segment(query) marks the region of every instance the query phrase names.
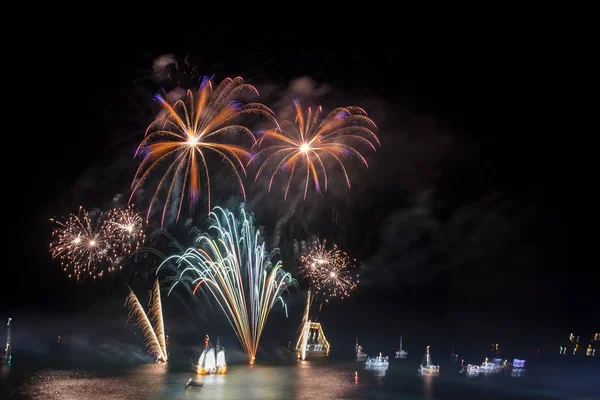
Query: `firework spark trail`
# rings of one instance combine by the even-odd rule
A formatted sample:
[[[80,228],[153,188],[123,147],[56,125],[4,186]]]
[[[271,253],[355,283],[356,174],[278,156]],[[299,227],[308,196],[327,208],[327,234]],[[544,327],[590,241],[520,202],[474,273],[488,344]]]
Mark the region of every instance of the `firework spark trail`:
[[[310,322],[309,318],[311,302],[311,291],[309,288],[307,295],[307,300],[305,309],[302,320],[302,323],[299,329],[299,336],[296,348],[301,348],[301,356],[303,361],[306,357],[307,342],[310,330]],[[300,343],[302,340],[302,347],[300,347]]]
[[[167,353],[165,335],[164,322],[162,310],[162,305],[160,291],[160,285],[158,279],[155,282],[151,300],[150,313],[151,315],[150,320],[152,324],[155,328],[155,333],[159,343],[165,357]]]
[[[207,231],[215,233],[214,237],[206,232],[198,237],[199,248],[189,248],[183,254],[167,257],[159,267],[159,271],[163,266],[174,265],[179,272],[179,277],[172,286],[169,293],[181,282],[189,283],[193,288],[194,293],[203,288],[215,298],[234,330],[247,354],[250,364],[254,363],[261,335],[271,309],[278,300],[287,309],[281,295],[291,285],[295,284],[290,274],[284,271],[280,261],[273,265],[271,255],[266,252],[264,242],[258,245],[259,233],[255,228],[251,219],[242,211],[242,222],[238,227],[233,213],[216,206],[210,214],[212,224]]]
[[[327,191],[328,175],[325,163],[328,159],[341,168],[349,189],[350,180],[342,158],[349,156],[356,156],[364,165],[368,167],[367,161],[354,145],[361,144],[376,150],[375,145],[380,145],[379,139],[373,131],[377,127],[362,108],[352,106],[335,109],[321,120],[322,107],[318,106],[314,113],[310,107],[304,112],[299,102],[295,99],[296,117],[294,123],[285,120],[278,129],[267,130],[257,143],[259,148],[269,140],[276,143],[259,150],[250,161],[258,160],[265,156],[264,160],[256,173],[255,181],[270,166],[275,166],[270,178],[268,190],[270,191],[275,176],[285,171],[290,171],[285,188],[284,200],[286,198],[295,172],[304,165],[305,169],[304,180],[304,198],[306,198],[310,179],[314,181],[316,191],[321,192],[321,178]]]
[[[335,246],[331,249],[327,248],[326,241],[320,242],[318,240],[313,242],[307,253],[300,258],[301,265],[299,271],[301,275],[308,279],[311,285],[315,290],[315,294],[321,294],[324,298],[325,302],[329,302],[329,298],[338,298],[343,299],[349,296],[351,291],[355,289],[360,281],[356,280],[349,269],[350,259],[348,255],[340,250]]]
[[[143,221],[140,215],[131,207],[124,209],[114,209],[105,214],[101,212],[96,215],[91,215],[81,206],[77,214],[72,214],[62,221],[51,219],[56,225],[52,232],[52,240],[50,244],[50,251],[53,258],[59,258],[64,271],[68,273],[69,278],[74,276],[78,281],[86,277],[96,278],[102,277],[105,272],[111,272],[122,268],[121,262],[123,258],[138,250],[144,241]]]
[[[250,129],[238,123],[241,118],[251,115],[259,115],[275,123],[272,110],[258,102],[241,105],[235,101],[241,94],[248,92],[258,96],[258,91],[251,85],[243,83],[243,79],[239,77],[234,79],[226,78],[213,90],[212,79],[205,76],[196,95],[188,90],[185,98],[172,103],[163,96],[157,94],[155,98],[161,105],[163,112],[147,129],[145,136],[134,155],[143,157],[132,183],[130,202],[138,188],[144,185],[153,171],[157,170],[163,164],[167,166],[157,185],[149,205],[146,219],[148,219],[161,191],[167,191],[161,218],[161,227],[164,222],[166,212],[175,194],[179,195],[176,220],[178,220],[186,193],[189,198],[190,210],[197,204],[201,192],[200,175],[204,175],[207,194],[208,210],[211,210],[210,199],[211,185],[207,158],[208,154],[216,155],[231,167],[245,201],[246,197],[242,180],[238,168],[246,175],[244,162],[252,157],[246,149],[237,145],[224,143],[218,139],[234,136],[247,137],[253,145],[256,140]]]
[[[164,335],[164,323],[162,317],[162,312],[160,300],[160,289],[157,281],[154,288],[154,296],[152,296],[150,310],[153,317],[149,318],[135,294],[131,290],[127,297],[126,302],[126,306],[130,309],[129,318],[134,318],[136,326],[140,328],[144,337],[146,346],[151,352],[157,356],[157,361],[167,362],[167,358],[166,345]],[[153,325],[152,321],[156,321],[156,325]]]

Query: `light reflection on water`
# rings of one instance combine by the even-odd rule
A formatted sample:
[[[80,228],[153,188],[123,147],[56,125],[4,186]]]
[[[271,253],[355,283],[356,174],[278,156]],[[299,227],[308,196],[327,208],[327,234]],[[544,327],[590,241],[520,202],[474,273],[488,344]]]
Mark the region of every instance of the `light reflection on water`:
[[[8,377],[9,369],[10,368],[8,365],[4,364],[0,364],[0,383]]]
[[[342,369],[326,367],[316,368],[308,362],[300,361],[297,366],[264,365],[246,366],[240,366],[229,370],[228,374],[199,377],[195,380],[204,383],[203,388],[188,388],[188,392],[201,391],[203,398],[218,399],[319,399],[325,398],[332,399],[348,399],[361,397],[353,392],[355,384],[353,378],[346,370]]]
[[[429,400],[430,400],[434,399],[432,391],[434,383],[434,381],[436,377],[428,375],[425,375],[420,378],[423,380],[424,394],[424,399]]]
[[[20,385],[19,394],[28,398],[97,400],[112,399],[186,399],[191,398],[228,399],[346,399],[359,398],[358,393],[352,393],[356,386],[353,375],[344,370],[330,367],[312,368],[309,362],[302,362],[297,366],[264,365],[246,366],[242,365],[231,367],[226,375],[195,376],[192,372],[169,372],[164,365],[157,364],[141,366],[117,376],[79,371],[45,370],[37,372]],[[184,385],[191,376],[195,381],[204,383],[203,388]]]
[[[557,392],[552,393],[551,387],[532,386],[521,379],[511,378],[509,373],[506,377],[485,377],[481,379],[467,379],[457,373],[447,373],[437,377],[418,377],[413,364],[391,364],[387,374],[378,376],[351,362],[337,363],[332,360],[323,362],[303,361],[289,365],[231,365],[226,375],[198,376],[191,372],[170,372],[167,365],[159,364],[140,365],[127,370],[114,371],[114,367],[91,371],[72,369],[43,369],[30,373],[23,370],[4,370],[0,376],[0,398],[57,400],[68,399],[86,400],[125,399],[266,399],[414,399],[425,399],[429,400],[453,398],[462,399],[523,399],[564,398]],[[204,383],[203,387],[185,386],[189,378]],[[1,385],[8,383],[8,391]]]

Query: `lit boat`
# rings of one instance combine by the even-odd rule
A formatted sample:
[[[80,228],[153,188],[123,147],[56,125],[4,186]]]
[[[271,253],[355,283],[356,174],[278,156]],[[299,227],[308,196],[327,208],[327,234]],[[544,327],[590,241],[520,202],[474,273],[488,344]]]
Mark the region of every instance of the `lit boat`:
[[[225,352],[224,348],[220,345],[218,340],[217,346],[216,361],[217,374],[225,374],[227,371],[227,367],[225,357]]]
[[[6,343],[4,348],[0,354],[0,364],[10,364],[12,359],[11,352],[12,348],[11,347],[11,322],[12,318],[8,318],[7,326],[7,330]]]
[[[389,362],[388,357],[382,357],[382,355],[380,352],[379,356],[375,357],[368,357],[365,364],[365,369],[379,371],[387,371],[387,370],[389,366]]]
[[[362,352],[362,345],[361,347],[358,343],[358,337],[356,340],[355,352],[356,350],[356,361],[359,362],[365,362],[367,359],[367,353]]]
[[[207,335],[205,339],[205,347],[200,357],[196,366],[196,372],[201,375],[216,374],[225,374],[227,371],[225,356],[225,350],[220,344],[218,338],[216,348],[210,346],[209,336]]]
[[[399,349],[396,353],[395,358],[398,359],[402,359],[407,358],[407,353],[406,351],[402,349],[402,337],[401,335]]]
[[[419,367],[418,371],[419,375],[426,376],[435,376],[439,375],[440,367],[431,363],[430,350],[429,352],[430,346],[427,346],[425,355]]]
[[[526,360],[516,359],[514,359],[512,365],[511,377],[518,377],[522,376],[525,372],[525,366]]]
[[[300,332],[296,346],[297,359],[305,360],[308,358],[325,357],[329,355],[330,345],[325,336],[321,324],[310,320],[309,314],[311,303],[311,293],[309,289],[308,293],[305,311],[302,321]]]
[[[357,359],[356,357],[357,362],[365,362],[367,359],[368,355],[369,354],[362,352],[362,346],[359,346],[359,350],[357,354]]]
[[[480,372],[480,373],[489,374],[493,374],[502,372],[504,369],[504,364],[502,359],[496,358],[491,362],[488,361],[488,358],[486,358],[479,368]]]
[[[460,373],[471,377],[475,376],[479,376],[480,372],[480,369],[478,365],[475,365],[469,364],[465,367],[461,367]]]
[[[202,353],[199,359],[197,367],[197,373],[203,375],[210,374],[214,374],[216,371],[216,360],[215,353],[213,348],[205,348]]]
[[[526,360],[516,359],[514,359],[513,362],[513,368],[524,368],[525,366]]]

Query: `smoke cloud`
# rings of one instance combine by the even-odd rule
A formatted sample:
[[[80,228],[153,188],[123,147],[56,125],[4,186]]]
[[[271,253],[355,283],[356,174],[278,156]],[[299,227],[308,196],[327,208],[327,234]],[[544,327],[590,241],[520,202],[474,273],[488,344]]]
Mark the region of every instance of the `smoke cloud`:
[[[541,233],[535,207],[528,201],[508,193],[490,192],[465,204],[440,204],[439,196],[432,195],[429,205],[420,203],[392,212],[382,223],[379,248],[366,262],[366,267],[361,279],[361,285],[400,293],[423,283],[440,282],[443,292],[434,295],[444,297],[448,311],[456,310],[493,313],[497,310],[510,310],[514,315],[539,310],[539,299],[545,299],[544,311],[538,311],[540,317],[553,306],[555,311],[561,309],[558,299],[551,305],[550,294],[556,288],[555,273],[549,264],[544,270],[543,263]]]
[[[128,310],[124,304],[126,288],[122,287],[108,294],[98,295],[95,302],[83,311],[66,314],[55,314],[33,309],[19,309],[12,312],[13,324],[12,335],[13,357],[17,359],[37,357],[36,364],[46,360],[58,363],[63,362],[91,367],[104,364],[124,365],[154,362],[153,358],[148,354],[141,332],[128,317]],[[219,308],[209,309],[205,303],[200,307],[182,308],[183,301],[175,295],[169,296],[162,292],[163,313],[170,357],[175,367],[191,370],[191,363],[197,361],[203,347],[203,338],[208,334],[214,342],[219,337],[220,343],[226,348],[228,364],[247,363],[246,355],[226,319]],[[259,353],[264,361],[279,361],[293,358],[293,353],[286,348],[288,335],[294,335],[292,330],[280,331],[285,325],[285,314],[277,306],[270,317],[278,329],[264,331]],[[146,308],[148,296],[141,282],[134,290],[141,304]],[[207,318],[200,318],[202,314],[213,314]],[[184,302],[189,304],[187,297]]]
[[[173,54],[166,54],[161,56],[160,56],[153,61],[152,66],[155,77],[159,81],[164,79],[168,76],[169,71],[168,67],[177,65],[177,60]]]

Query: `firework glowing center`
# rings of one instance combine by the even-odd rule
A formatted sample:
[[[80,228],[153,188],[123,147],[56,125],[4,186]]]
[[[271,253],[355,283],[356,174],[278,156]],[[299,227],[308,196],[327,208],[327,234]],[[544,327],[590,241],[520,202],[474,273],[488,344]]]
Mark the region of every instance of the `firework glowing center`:
[[[306,143],[302,143],[300,147],[300,151],[304,153],[308,152],[310,150],[310,146]]]
[[[194,147],[196,146],[198,142],[198,138],[196,136],[192,135],[190,135],[187,141],[190,147]]]

